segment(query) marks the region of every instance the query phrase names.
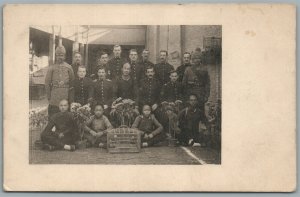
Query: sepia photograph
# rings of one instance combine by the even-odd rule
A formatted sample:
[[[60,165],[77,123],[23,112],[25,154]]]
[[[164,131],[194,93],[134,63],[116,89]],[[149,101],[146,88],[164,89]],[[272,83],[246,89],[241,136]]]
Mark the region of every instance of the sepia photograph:
[[[10,4],[3,7],[3,187],[4,191],[69,192],[292,192],[297,190],[296,123],[296,6],[291,4],[190,4]]]
[[[50,26],[29,26],[29,101],[30,105],[29,114],[29,164],[143,164],[190,165],[221,164],[221,98],[222,79],[222,25],[78,25],[74,26],[58,25]]]

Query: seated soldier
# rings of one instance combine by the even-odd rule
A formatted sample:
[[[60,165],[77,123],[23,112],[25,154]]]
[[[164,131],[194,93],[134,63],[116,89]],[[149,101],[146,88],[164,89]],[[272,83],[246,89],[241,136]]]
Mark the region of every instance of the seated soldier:
[[[42,133],[41,134],[41,140],[43,144],[43,147],[48,150],[51,151],[58,149],[63,149],[71,151],[75,151],[75,142],[78,138],[78,129],[76,125],[77,125],[73,117],[72,113],[68,111],[68,105],[69,105],[67,100],[61,100],[59,104],[59,108],[60,112],[57,113],[50,117],[49,121],[46,127]]]
[[[148,105],[143,105],[142,115],[139,115],[135,120],[132,126],[132,128],[136,128],[142,132],[142,146],[144,147],[151,146],[163,140],[165,136],[164,137],[163,129],[162,125],[159,123],[153,114],[151,114],[151,107]]]
[[[199,125],[200,121],[203,121],[202,115],[200,109],[199,111],[198,105],[197,96],[193,94],[192,93],[189,97],[189,106],[184,109],[179,113],[179,118],[178,116],[179,122],[179,128],[181,129],[181,133],[178,135],[178,139],[181,144],[184,145],[188,145],[192,146],[197,141],[197,145],[201,139],[200,133],[199,130]]]
[[[107,117],[103,115],[104,111],[104,109],[102,105],[96,105],[94,110],[94,114],[86,123],[84,130],[85,130],[84,137],[87,139],[90,146],[103,147],[107,146],[106,145],[107,141],[106,137],[107,131],[113,128],[110,122]]]

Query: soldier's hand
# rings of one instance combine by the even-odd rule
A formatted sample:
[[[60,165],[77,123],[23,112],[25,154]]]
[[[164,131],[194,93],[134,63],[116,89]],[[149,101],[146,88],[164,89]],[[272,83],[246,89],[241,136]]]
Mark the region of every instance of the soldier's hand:
[[[153,104],[155,105],[152,105],[152,111],[155,111],[157,109],[158,105],[157,104]]]
[[[150,139],[153,138],[153,134],[149,134],[148,136]]]
[[[148,139],[148,135],[146,133],[144,136],[144,139]]]
[[[182,103],[182,101],[180,100],[176,100],[175,103],[176,104]]]
[[[108,107],[108,105],[104,105],[104,109],[107,109]]]
[[[91,130],[90,133],[92,136],[96,137],[97,135],[97,133],[95,131]]]
[[[60,133],[58,137],[60,138],[60,139],[64,137],[64,134],[62,133]]]

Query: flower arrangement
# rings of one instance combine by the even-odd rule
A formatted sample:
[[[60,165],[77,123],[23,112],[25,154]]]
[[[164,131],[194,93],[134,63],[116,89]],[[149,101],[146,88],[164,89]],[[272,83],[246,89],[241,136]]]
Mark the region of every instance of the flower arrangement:
[[[73,113],[73,116],[77,123],[78,128],[81,142],[83,140],[84,130],[84,125],[86,121],[90,119],[91,115],[91,111],[90,104],[89,104],[82,106],[78,103],[71,103],[70,111]]]
[[[29,125],[31,129],[38,129],[36,128],[42,129],[47,125],[48,121],[48,114],[47,107],[36,107],[38,108],[30,109],[29,114]]]
[[[135,119],[139,114],[139,113],[135,108],[135,103],[134,101],[130,99],[125,99],[119,98],[115,100],[112,105],[112,109],[110,113],[110,115],[116,122],[115,121],[115,126],[118,127],[125,125],[129,127],[132,125]]]

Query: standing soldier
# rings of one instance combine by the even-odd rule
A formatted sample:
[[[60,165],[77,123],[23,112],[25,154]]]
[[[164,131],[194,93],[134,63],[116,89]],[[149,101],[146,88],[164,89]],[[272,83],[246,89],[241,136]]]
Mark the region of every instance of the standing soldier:
[[[55,52],[56,56],[56,62],[54,65],[50,66],[47,72],[45,80],[45,87],[49,103],[48,110],[48,114],[49,118],[54,114],[59,111],[59,102],[62,100],[67,100],[70,102],[74,101],[69,91],[73,88],[74,74],[73,70],[71,66],[65,62],[64,63],[66,51],[60,40],[59,46],[57,47]]]
[[[101,51],[99,56],[97,60],[97,63],[96,68],[95,66],[93,73],[92,71],[91,77],[93,80],[97,80],[98,79],[98,75],[97,73],[100,67],[104,67],[105,68],[107,73],[106,72],[106,77],[107,79],[111,79],[111,75],[108,64],[108,53],[104,51]]]
[[[154,77],[155,72],[153,67],[149,67],[147,68],[146,69],[146,78],[142,79],[141,81],[141,85],[139,89],[138,97],[139,105],[139,109],[141,110],[144,105],[148,105],[151,106],[153,112],[158,106],[160,91],[161,86],[159,81],[156,79]]]
[[[113,80],[117,79],[117,78],[121,77],[122,73],[121,69],[122,69],[123,64],[127,61],[121,58],[121,54],[122,50],[121,51],[121,46],[117,45],[115,45],[113,49],[113,51],[114,57],[108,62],[109,66],[108,70],[111,72],[111,76],[110,79]]]
[[[186,68],[183,78],[183,85],[186,91],[187,91],[187,95],[193,94],[197,96],[198,100],[198,105],[203,117],[205,117],[205,104],[208,100],[210,93],[210,78],[208,72],[204,69],[202,64],[201,63],[201,52],[197,51],[195,51],[192,55],[192,66]]]
[[[169,74],[171,70],[174,70],[174,67],[168,63],[167,64],[167,60],[168,52],[165,50],[161,50],[160,53],[160,63],[157,64],[153,67],[155,68],[156,78],[160,81],[161,85],[163,85],[170,81]]]
[[[131,49],[130,52],[129,56],[130,62],[129,61],[131,68],[131,73],[130,73],[136,87],[139,87],[140,83],[140,79],[142,78],[143,73],[143,69],[142,65],[141,65],[137,62],[138,56],[137,50],[135,49]]]
[[[86,77],[86,67],[82,66],[80,66],[78,67],[77,76],[74,81],[74,102],[79,103],[82,105],[84,105],[88,103],[91,103],[93,90],[93,83],[91,78]]]
[[[74,72],[74,76],[77,76],[78,67],[81,66],[82,66],[82,57],[80,53],[81,52],[76,51],[75,53],[74,51],[73,57],[74,55],[74,60],[72,66],[72,68]]]
[[[141,64],[143,69],[142,70],[142,78],[145,78],[145,71],[147,67],[154,67],[154,64],[153,63],[149,61],[149,55],[150,53],[148,49],[144,49],[142,53],[142,57],[140,63]]]
[[[181,84],[182,82],[184,73],[186,69],[186,68],[191,66],[190,59],[191,61],[191,54],[189,52],[185,52],[183,55],[183,64],[177,68],[178,78],[178,80]]]
[[[104,106],[104,111],[105,115],[109,115],[110,111],[111,105],[115,97],[114,98],[113,84],[111,80],[107,79],[106,78],[106,72],[105,68],[99,68],[98,73],[98,79],[95,83],[94,81],[93,101],[94,100],[96,104],[100,104]]]

